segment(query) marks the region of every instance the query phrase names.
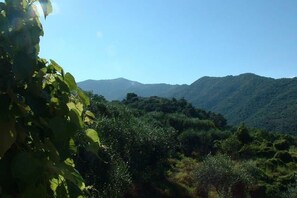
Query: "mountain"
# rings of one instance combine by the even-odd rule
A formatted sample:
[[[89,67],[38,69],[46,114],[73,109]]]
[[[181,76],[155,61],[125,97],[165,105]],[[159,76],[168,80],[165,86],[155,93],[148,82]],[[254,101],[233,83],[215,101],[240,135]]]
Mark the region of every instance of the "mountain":
[[[261,128],[268,130],[297,133],[297,78],[285,79],[275,79],[263,77],[252,74],[243,74],[238,76],[229,76],[221,78],[209,77],[203,77],[192,84],[176,96],[182,96],[189,100],[195,106],[215,112],[223,114],[231,124],[237,124],[241,122],[244,122],[251,126]]]
[[[147,84],[143,84],[136,82],[127,80],[122,78],[113,80],[95,81],[88,80],[77,84],[84,90],[93,90],[93,92],[104,96],[109,100],[118,99],[123,99],[128,92],[133,92],[140,96],[158,96],[172,98],[184,98],[191,102],[196,107],[223,114],[228,120],[230,124],[237,124],[244,122],[250,126],[265,129],[271,131],[276,131],[290,133],[297,133],[297,78],[290,78],[276,79],[264,77],[249,73],[236,76],[216,77],[202,77],[190,85]]]
[[[119,78],[111,80],[88,80],[78,83],[78,86],[82,89],[88,91],[92,91],[96,94],[102,95],[108,100],[121,100],[125,98],[127,93],[136,93],[136,94],[144,97],[153,96],[168,97],[172,91],[176,90],[178,87],[182,87],[186,85],[171,85],[162,83],[158,84],[143,84],[135,81],[131,81],[124,78]]]

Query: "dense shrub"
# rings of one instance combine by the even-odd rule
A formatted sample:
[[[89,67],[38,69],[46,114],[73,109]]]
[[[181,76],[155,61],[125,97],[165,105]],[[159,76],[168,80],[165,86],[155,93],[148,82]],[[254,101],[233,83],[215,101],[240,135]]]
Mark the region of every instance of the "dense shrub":
[[[285,163],[293,162],[294,161],[292,157],[289,152],[285,151],[279,151],[275,154],[274,158],[278,158],[279,159]]]
[[[276,140],[273,144],[274,148],[278,150],[288,150],[290,146],[290,144],[287,140],[283,139],[279,139],[281,140]]]
[[[134,181],[139,180],[145,180],[162,175],[164,167],[162,164],[166,161],[165,159],[170,156],[171,152],[175,150],[176,142],[174,139],[175,131],[170,128],[160,128],[150,123],[147,117],[140,118],[136,118],[133,112],[120,104],[114,105],[103,102],[99,102],[94,106],[98,105],[100,106],[99,112],[94,112],[100,116],[97,120],[97,129],[101,134],[101,141],[107,146],[125,162],[128,164],[128,169]],[[100,112],[100,109],[104,109],[104,112],[110,112],[107,114]]]
[[[224,155],[219,155],[213,156],[209,155],[203,162],[202,166],[197,169],[196,177],[198,192],[208,192],[213,186],[220,197],[244,197],[246,192],[247,187],[253,180],[252,176],[248,169],[243,166],[239,164],[235,164],[228,156]]]

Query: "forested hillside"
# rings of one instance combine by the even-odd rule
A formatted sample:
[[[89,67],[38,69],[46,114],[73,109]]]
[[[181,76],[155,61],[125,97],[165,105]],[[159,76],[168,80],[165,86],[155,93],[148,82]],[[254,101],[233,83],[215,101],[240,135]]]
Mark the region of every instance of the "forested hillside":
[[[204,77],[195,82],[179,95],[184,97],[193,103],[193,105],[216,112],[222,113],[227,118],[231,124],[237,124],[241,122],[244,122],[250,126],[262,128],[271,131],[278,131],[288,133],[297,133],[297,105],[297,78],[287,79],[278,79],[278,80],[262,77],[252,74],[244,74],[237,76],[229,76],[221,78]]]
[[[230,197],[293,197],[297,194],[295,176],[297,169],[296,163],[297,157],[297,140],[295,136],[283,135],[276,133],[270,133],[255,129],[250,129],[243,125],[237,128],[228,126],[225,118],[221,115],[195,108],[184,99],[168,99],[157,97],[140,97],[130,92],[122,102],[108,102],[102,97],[91,94],[91,103],[90,110],[97,116],[95,127],[97,131],[101,131],[100,135],[102,143],[107,147],[101,154],[107,163],[102,165],[99,160],[97,165],[89,165],[87,160],[83,166],[82,172],[87,172],[91,182],[99,192],[104,192],[104,196],[147,197],[205,197],[209,196]],[[94,175],[92,167],[105,167],[107,171],[96,170]]]
[[[78,83],[79,87],[87,91],[91,91],[96,94],[102,95],[103,96],[108,100],[120,100],[124,99],[127,93],[136,93],[140,95],[145,97],[157,95],[156,96],[166,97],[170,95],[171,95],[172,90],[173,91],[178,87],[180,87],[180,85],[158,84],[143,84],[135,81],[131,81],[123,78],[117,78],[119,79],[107,80],[88,80],[81,82]]]
[[[86,90],[91,90],[95,93],[103,95],[108,95],[108,99],[122,99],[126,93],[133,92],[141,96],[160,96],[170,98],[185,98],[195,106],[210,111],[220,113],[226,117],[230,124],[238,125],[243,122],[250,126],[264,129],[270,131],[275,131],[287,133],[297,133],[297,78],[279,79],[275,79],[258,76],[254,74],[244,74],[237,76],[215,77],[204,77],[189,85],[176,85],[172,86],[168,85],[163,85],[161,89],[157,87],[161,85],[146,85],[125,80],[126,83],[129,83],[129,88],[124,88],[122,83],[114,83],[118,81],[109,80],[104,82],[104,89],[100,89],[102,86],[100,80],[87,85],[86,82],[79,83],[80,87]],[[111,94],[106,90],[113,90],[113,88],[118,91]]]
[[[39,43],[43,30],[35,3],[40,3],[45,19],[52,11],[51,0],[7,0],[0,3],[0,113],[0,197],[9,198],[46,198],[53,197],[57,198],[138,197],[202,197],[225,197],[244,198],[273,197],[278,198],[297,197],[297,136],[250,128],[243,124],[237,127],[230,125],[223,115],[197,108],[183,98],[142,97],[129,92],[123,100],[110,102],[102,96],[82,91],[77,85],[73,76],[69,73],[65,73],[62,67],[53,60],[48,61],[39,57]],[[278,97],[294,100],[295,96],[289,90]],[[289,87],[295,88],[293,82]]]

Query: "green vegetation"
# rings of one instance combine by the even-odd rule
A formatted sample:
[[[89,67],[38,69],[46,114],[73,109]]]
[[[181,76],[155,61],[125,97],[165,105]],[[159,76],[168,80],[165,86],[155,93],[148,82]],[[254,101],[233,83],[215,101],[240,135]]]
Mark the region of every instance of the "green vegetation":
[[[215,77],[202,77],[190,85],[145,84],[134,82],[124,79],[120,79],[100,81],[88,81],[80,82],[79,86],[85,90],[92,91],[105,97],[110,100],[117,99],[123,99],[127,93],[132,92],[144,97],[157,96],[170,98],[174,97],[179,99],[184,98],[190,102],[196,107],[221,114],[225,116],[230,124],[235,125],[239,125],[242,121],[252,127],[259,128],[268,131],[272,131],[295,134],[297,133],[297,108],[296,104],[297,92],[297,78],[279,79],[275,79],[263,77],[248,73],[237,76]]]
[[[51,3],[47,0],[33,1],[8,0],[0,3],[0,104],[1,108],[0,117],[0,197],[76,197],[86,195],[87,191],[84,180],[76,168],[76,162],[79,158],[78,149],[82,147],[89,152],[97,153],[100,147],[98,135],[95,130],[88,128],[88,123],[82,121],[89,116],[85,109],[89,102],[88,97],[78,88],[72,75],[64,72],[62,68],[53,60],[49,62],[38,57],[39,45],[39,37],[43,35],[43,30],[34,3],[41,3],[45,18],[51,11]]]
[[[254,129],[249,129],[243,124],[236,129],[226,125],[226,120],[220,115],[194,108],[193,106],[183,99],[179,100],[154,97],[144,98],[131,93],[121,102],[108,102],[102,97],[90,94],[91,98],[90,110],[97,116],[95,127],[100,133],[101,141],[106,147],[106,152],[114,156],[114,160],[105,161],[107,170],[111,166],[125,166],[124,176],[118,174],[118,185],[125,188],[119,189],[117,196],[140,197],[176,197],[204,197],[208,196],[231,197],[282,197],[294,192],[297,153],[296,146],[297,142],[294,136],[266,132]],[[117,188],[113,180],[117,176],[109,175],[103,181],[102,176],[98,176],[98,183],[93,186],[99,190],[103,186],[112,186],[112,190]],[[108,192],[104,188],[107,197],[113,196],[116,190]]]
[[[42,3],[45,18],[51,11],[51,4],[49,0],[30,1],[20,0],[8,0],[0,3],[0,108],[0,197],[292,197],[296,197],[297,149],[297,140],[295,136],[274,133],[248,128],[243,124],[236,128],[227,125],[227,121],[222,115],[198,109],[184,99],[168,99],[157,97],[140,97],[130,92],[123,101],[108,102],[101,96],[83,92],[78,88],[72,75],[66,72],[53,60],[49,62],[38,57],[39,39],[43,32],[39,19],[34,7],[36,3]]]

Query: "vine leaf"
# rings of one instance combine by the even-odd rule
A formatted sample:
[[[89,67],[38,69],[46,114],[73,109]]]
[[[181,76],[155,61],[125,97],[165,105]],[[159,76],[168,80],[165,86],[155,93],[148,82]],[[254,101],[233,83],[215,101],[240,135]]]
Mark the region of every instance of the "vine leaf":
[[[40,176],[40,172],[42,172],[42,165],[40,161],[38,159],[34,158],[32,154],[27,152],[19,152],[14,158],[12,162],[11,169],[12,169],[13,177],[17,179],[23,183],[28,184],[35,184],[35,183],[38,179]]]
[[[45,19],[52,11],[52,5],[50,0],[39,0],[41,6],[43,10],[44,15]]]
[[[13,64],[13,71],[17,80],[21,80],[28,79],[31,75],[32,77],[33,72],[33,68],[34,60],[30,58],[29,57],[27,54],[23,53],[17,53],[14,58],[15,60]]]
[[[69,87],[70,90],[76,90],[77,89],[77,85],[76,84],[75,79],[70,73],[66,73],[64,77],[65,79],[65,81]]]
[[[56,71],[62,74],[63,72],[63,70],[61,66],[53,60],[50,59],[50,61],[52,65]]]
[[[87,129],[86,132],[86,134],[93,142],[98,144],[99,146],[100,142],[99,137],[97,132],[93,129]]]
[[[12,145],[16,140],[16,132],[15,127],[13,122],[9,122],[7,123],[0,123],[1,128],[0,135],[0,160],[4,155],[8,150],[9,150]]]
[[[98,134],[95,130],[91,129],[88,129],[85,131],[86,135],[90,141],[87,149],[89,151],[96,155],[97,155],[99,147],[100,147],[100,140]]]

